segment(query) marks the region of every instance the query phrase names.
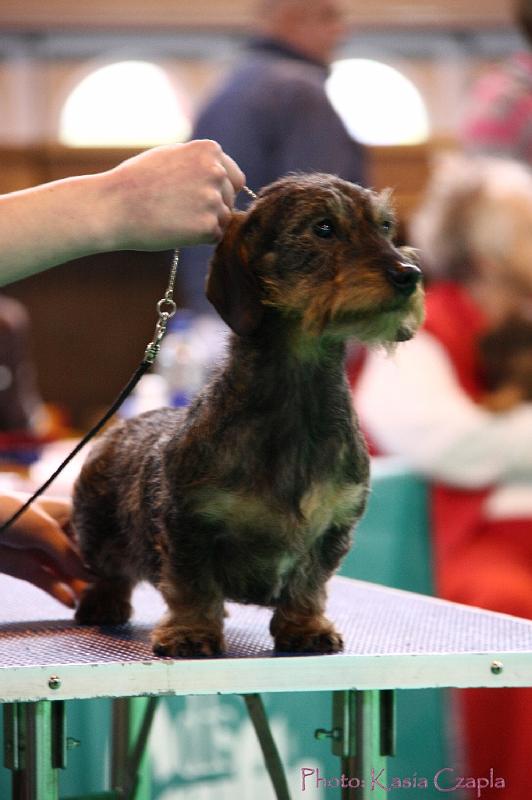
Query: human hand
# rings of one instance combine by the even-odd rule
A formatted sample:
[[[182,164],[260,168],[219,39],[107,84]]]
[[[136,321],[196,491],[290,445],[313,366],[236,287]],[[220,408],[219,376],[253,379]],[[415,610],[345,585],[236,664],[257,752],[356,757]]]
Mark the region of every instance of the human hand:
[[[93,177],[100,181],[103,191],[102,218],[103,236],[110,236],[100,249],[105,250],[133,249],[138,250],[164,250],[186,245],[215,242],[221,237],[230,218],[236,195],[244,186],[245,177],[234,161],[226,155],[218,144],[209,140],[200,140],[182,144],[170,145],[153,148],[123,162],[114,169]]]
[[[45,497],[38,500],[9,528],[0,535],[0,572],[25,580],[44,590],[66,606],[73,608],[86,586],[89,578],[77,550],[69,537],[68,530],[71,508],[69,501],[56,498]],[[10,518],[28,498],[18,493],[0,495],[0,523]]]

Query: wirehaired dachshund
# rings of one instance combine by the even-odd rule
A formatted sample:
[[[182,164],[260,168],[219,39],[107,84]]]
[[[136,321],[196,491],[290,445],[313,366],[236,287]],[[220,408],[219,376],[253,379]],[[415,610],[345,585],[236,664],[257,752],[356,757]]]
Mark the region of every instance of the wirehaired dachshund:
[[[350,547],[353,527],[365,508],[369,476],[367,449],[358,427],[344,372],[345,342],[351,336],[364,343],[390,345],[411,338],[424,316],[421,274],[412,250],[393,246],[394,220],[388,193],[377,194],[328,174],[291,175],[265,187],[247,212],[236,212],[214,254],[207,279],[207,297],[232,330],[227,360],[187,410],[158,409],[112,427],[96,442],[76,483],[73,520],[85,560],[97,578],[83,596],[75,617],[81,624],[122,624],[130,618],[130,595],[136,582],[146,579],[161,590],[169,610],[151,634],[155,654],[177,657],[217,656],[224,651],[224,599],[273,607],[270,629],[277,652],[332,653],[342,650],[342,636],[324,614],[327,582]]]

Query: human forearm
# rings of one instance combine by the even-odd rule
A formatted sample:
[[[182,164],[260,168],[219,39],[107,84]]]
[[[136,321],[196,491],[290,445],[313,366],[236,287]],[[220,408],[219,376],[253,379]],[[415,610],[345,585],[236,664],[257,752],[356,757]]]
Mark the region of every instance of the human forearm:
[[[97,174],[69,178],[0,197],[0,283],[6,283],[80,256],[123,249],[164,250],[184,245],[213,242],[220,238],[229,219],[236,193],[242,188],[245,179],[238,167],[215,142],[205,140],[154,148],[123,162],[113,169]]]
[[[104,229],[100,229],[98,223],[103,204],[101,180],[97,174],[64,179],[34,188],[0,196],[0,281],[2,285],[69,260],[102,250]],[[98,215],[91,214],[91,205],[98,208]]]

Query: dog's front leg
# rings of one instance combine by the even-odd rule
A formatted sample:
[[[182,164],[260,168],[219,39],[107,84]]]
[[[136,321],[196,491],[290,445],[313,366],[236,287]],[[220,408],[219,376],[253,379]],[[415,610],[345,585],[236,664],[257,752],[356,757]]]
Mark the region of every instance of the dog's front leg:
[[[277,605],[270,623],[270,631],[275,641],[276,652],[299,653],[333,653],[341,651],[343,647],[342,637],[336,630],[333,624],[324,614],[325,600],[326,594],[323,586],[312,588],[307,586],[304,594],[283,596]]]
[[[188,565],[181,561],[178,566],[168,563],[163,566],[162,577],[159,587],[168,606],[168,612],[152,632],[152,644],[154,652],[158,655],[178,657],[210,657],[220,655],[224,649],[223,627],[224,607],[222,592],[207,569],[201,569],[198,563]]]
[[[276,606],[270,625],[270,631],[275,641],[275,649],[279,652],[333,653],[343,650],[343,638],[325,614],[326,594],[326,584],[349,549],[352,538],[352,525],[332,525],[316,543],[308,558],[292,574]]]
[[[152,648],[157,655],[189,658],[219,656],[224,650],[223,626],[224,618],[224,596],[220,583],[216,579],[212,555],[212,544],[215,531],[196,515],[182,509],[187,504],[183,497],[175,492],[167,498],[169,504],[161,510],[162,528],[160,542],[160,569],[157,587],[161,592],[169,610],[153,630],[151,636]]]

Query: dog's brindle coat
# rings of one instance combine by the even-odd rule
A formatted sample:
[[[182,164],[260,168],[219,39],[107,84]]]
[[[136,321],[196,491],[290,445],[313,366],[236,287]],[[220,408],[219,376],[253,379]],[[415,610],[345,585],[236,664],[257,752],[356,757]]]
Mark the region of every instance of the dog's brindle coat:
[[[393,218],[386,195],[378,195],[330,175],[291,175],[265,188],[247,213],[237,212],[211,262],[206,294],[233,331],[228,361],[186,412],[163,408],[117,425],[99,439],[86,462],[75,489],[74,525],[87,563],[98,578],[82,599],[76,617],[83,624],[122,624],[129,618],[131,589],[144,578],[159,587],[169,607],[167,615],[155,628],[152,639],[155,653],[174,656],[212,656],[223,651],[224,598],[274,607],[270,628],[278,651],[335,652],[342,648],[342,638],[324,614],[325,585],[350,547],[352,527],[364,510],[368,488],[368,454],[357,424],[344,374],[344,340],[353,336],[364,342],[390,343],[411,338],[422,318],[422,292],[412,252],[392,245]]]

